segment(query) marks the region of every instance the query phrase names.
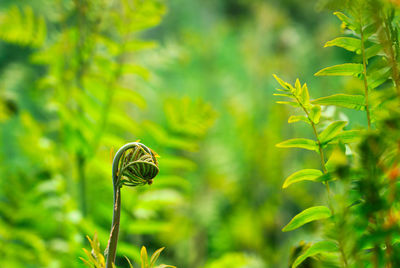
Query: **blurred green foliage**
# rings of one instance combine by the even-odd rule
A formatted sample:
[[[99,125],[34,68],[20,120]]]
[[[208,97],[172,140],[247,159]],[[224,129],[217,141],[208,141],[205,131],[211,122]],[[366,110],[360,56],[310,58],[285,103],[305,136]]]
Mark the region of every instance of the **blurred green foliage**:
[[[271,74],[276,73],[289,80],[299,77],[308,83],[310,94],[317,98],[339,92],[353,94],[362,88],[362,81],[355,78],[314,78],[314,73],[324,67],[351,61],[354,55],[339,48],[323,49],[323,43],[340,35],[340,22],[329,9],[340,10],[340,1],[206,0],[113,0],[29,0],[14,1],[4,0],[0,2],[0,177],[0,263],[5,267],[83,267],[84,247],[91,247],[85,238],[97,232],[101,248],[105,248],[111,223],[112,207],[111,159],[114,152],[126,142],[140,140],[160,154],[160,171],[152,186],[124,189],[117,267],[129,267],[126,256],[137,266],[140,261],[140,248],[143,244],[152,252],[165,246],[160,262],[182,267],[250,267],[288,267],[291,258],[310,245],[300,242],[314,237],[319,225],[312,223],[290,234],[281,232],[282,227],[296,214],[305,208],[324,201],[324,186],[303,182],[297,187],[281,190],[284,178],[306,166],[318,166],[319,156],[298,150],[289,152],[275,148],[275,144],[290,137],[313,134],[306,126],[293,127],[287,123],[288,110],[274,104],[273,92],[276,84]],[[363,127],[367,125],[364,111],[340,111],[327,109],[324,115],[350,118],[350,127]],[[313,261],[306,260],[304,267],[313,267]]]

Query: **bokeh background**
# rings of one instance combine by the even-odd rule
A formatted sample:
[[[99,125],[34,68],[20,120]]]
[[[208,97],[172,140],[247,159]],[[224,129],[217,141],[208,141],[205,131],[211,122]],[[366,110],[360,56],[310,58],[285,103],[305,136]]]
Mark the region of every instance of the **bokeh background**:
[[[273,146],[283,139],[311,135],[305,127],[288,125],[287,120],[290,109],[276,104],[274,73],[289,81],[298,78],[307,83],[313,98],[335,92],[353,92],[359,82],[352,78],[341,79],[317,78],[312,75],[323,67],[345,62],[352,56],[342,49],[323,48],[324,43],[341,34],[340,22],[331,12],[340,7],[339,1],[267,0],[114,0],[110,1],[100,0],[1,0],[0,5],[0,260],[2,267],[85,267],[79,257],[84,256],[83,247],[90,247],[85,237],[98,234],[103,250],[107,244],[112,214],[111,157],[123,143],[139,140],[160,154],[160,173],[150,187],[123,188],[121,228],[117,262],[119,267],[128,267],[124,255],[137,264],[141,245],[145,245],[150,253],[165,245],[161,261],[182,268],[240,268],[287,267],[295,245],[312,237],[318,225],[312,223],[290,234],[281,232],[281,228],[297,213],[310,205],[324,202],[322,186],[303,182],[299,188],[282,190],[283,179],[295,170],[320,166],[316,155],[298,150],[284,151]],[[353,112],[339,115],[351,117],[354,125],[365,121],[364,115]],[[338,112],[326,109],[325,114]]]

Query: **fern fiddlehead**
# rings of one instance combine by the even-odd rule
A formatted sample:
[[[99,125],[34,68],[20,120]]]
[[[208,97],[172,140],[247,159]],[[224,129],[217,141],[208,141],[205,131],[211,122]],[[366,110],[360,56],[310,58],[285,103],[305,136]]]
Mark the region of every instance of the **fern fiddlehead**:
[[[121,189],[123,185],[132,186],[139,186],[153,183],[153,178],[159,173],[158,163],[155,152],[143,144],[138,142],[133,142],[123,145],[117,152],[113,160],[112,167],[112,175],[114,191],[114,204],[112,226],[109,240],[106,252],[107,257],[106,266],[108,268],[112,268],[115,260],[120,221],[121,201]]]

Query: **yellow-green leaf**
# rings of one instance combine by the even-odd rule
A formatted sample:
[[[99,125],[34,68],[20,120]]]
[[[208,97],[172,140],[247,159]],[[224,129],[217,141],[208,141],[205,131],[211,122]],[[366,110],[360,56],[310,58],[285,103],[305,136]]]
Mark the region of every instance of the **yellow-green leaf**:
[[[141,268],[147,268],[148,264],[148,256],[146,248],[143,246],[142,245],[141,252]]]
[[[295,97],[291,94],[281,93],[276,93],[272,94],[275,96],[279,96],[293,98]]]
[[[359,24],[353,19],[340,12],[334,12],[333,14],[335,15],[341,20],[345,27],[350,29],[358,33],[359,31]]]
[[[295,84],[295,95],[297,96],[301,96],[302,90],[302,89],[299,79],[296,79]]]
[[[324,206],[316,206],[307,209],[301,212],[294,217],[282,230],[284,232],[294,230],[312,221],[324,219],[331,217],[331,213],[330,209]]]
[[[324,144],[330,141],[338,135],[347,124],[347,122],[345,121],[336,121],[332,123],[319,134],[319,139],[322,144]]]
[[[286,188],[292,184],[298,182],[307,180],[309,181],[313,181],[317,178],[322,175],[322,172],[320,170],[314,169],[305,169],[298,171],[289,176],[285,181],[282,188]]]
[[[318,124],[320,120],[321,112],[321,107],[318,105],[314,105],[311,109],[309,115],[311,120],[316,124]]]
[[[276,80],[284,89],[288,91],[292,91],[293,87],[288,83],[284,81],[274,74],[273,75],[273,76]]]
[[[356,38],[350,37],[339,37],[337,38],[327,42],[324,47],[328,47],[335,46],[343,48],[349,51],[356,52],[356,51],[361,49],[361,40]]]
[[[347,131],[343,131],[339,134],[333,139],[330,141],[332,142],[330,143],[339,141],[345,144],[351,143],[359,141],[361,137],[362,131],[358,130],[349,130]]]
[[[294,107],[299,107],[299,104],[297,102],[283,101],[276,101],[276,103],[281,104],[287,104]]]
[[[288,120],[288,123],[293,123],[297,122],[302,121],[306,123],[310,124],[310,123],[307,117],[303,116],[290,116]]]
[[[165,248],[166,247],[163,247],[154,252],[152,256],[151,255],[150,263],[150,267],[153,267],[154,266],[156,261],[160,255],[161,253]]]
[[[297,257],[292,266],[292,268],[295,268],[299,266],[303,261],[309,257],[315,256],[315,255],[326,252],[329,253],[338,251],[338,247],[335,242],[327,241],[321,241],[314,244],[304,252],[304,253]]]
[[[363,66],[362,64],[350,63],[344,63],[346,64],[341,64],[328,67],[321,70],[316,73],[315,72],[315,76],[355,76],[363,72]]]
[[[318,151],[318,146],[316,142],[312,140],[303,138],[297,138],[295,139],[290,139],[282,142],[276,145],[277,147],[282,148],[300,148],[309,150]]]
[[[351,109],[360,110],[365,110],[365,100],[364,96],[360,95],[338,94],[319,98],[312,101],[313,104],[324,105],[330,105],[342,107]]]
[[[301,96],[304,106],[308,107],[310,103],[310,100],[308,88],[306,83],[304,83],[302,88],[301,91]]]

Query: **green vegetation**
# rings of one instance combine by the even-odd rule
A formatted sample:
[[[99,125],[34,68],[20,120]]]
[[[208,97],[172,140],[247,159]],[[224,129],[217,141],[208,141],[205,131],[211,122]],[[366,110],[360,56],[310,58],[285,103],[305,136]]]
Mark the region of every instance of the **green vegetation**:
[[[168,0],[54,0],[0,1],[0,229],[0,262],[3,267],[98,267],[187,268],[344,267],[400,267],[399,183],[400,171],[400,42],[400,3],[396,0],[265,0]]]

